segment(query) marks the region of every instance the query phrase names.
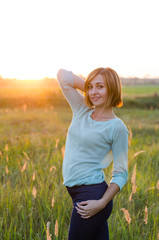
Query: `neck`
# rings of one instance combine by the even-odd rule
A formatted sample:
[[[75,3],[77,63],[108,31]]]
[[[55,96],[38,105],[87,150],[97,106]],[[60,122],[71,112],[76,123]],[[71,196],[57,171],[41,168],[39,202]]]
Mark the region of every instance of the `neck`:
[[[102,109],[104,108],[101,108],[95,107],[95,110],[93,116],[95,118],[100,119],[104,118],[107,119],[116,117],[113,111],[113,108],[112,107],[106,108]]]

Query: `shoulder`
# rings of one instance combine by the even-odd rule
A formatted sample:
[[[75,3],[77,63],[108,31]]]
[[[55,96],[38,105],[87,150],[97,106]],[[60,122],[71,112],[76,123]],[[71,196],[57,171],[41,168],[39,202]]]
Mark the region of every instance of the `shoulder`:
[[[124,134],[124,133],[127,134],[129,133],[128,129],[124,122],[119,118],[117,118],[115,122],[114,120],[113,131],[113,135]]]
[[[113,146],[116,146],[119,151],[119,149],[121,150],[126,147],[127,149],[128,141],[128,136],[129,132],[124,122],[120,119],[116,119],[115,123],[113,127],[111,138]]]
[[[78,107],[74,113],[74,117],[80,117],[85,114],[89,112],[90,110],[90,108],[86,105],[84,99],[82,103],[81,101],[81,103]]]

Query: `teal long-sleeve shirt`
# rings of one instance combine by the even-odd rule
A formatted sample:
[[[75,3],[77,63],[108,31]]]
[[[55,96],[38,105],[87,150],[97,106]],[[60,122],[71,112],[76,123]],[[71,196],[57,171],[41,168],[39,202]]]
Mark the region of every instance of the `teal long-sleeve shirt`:
[[[87,106],[84,101],[84,97],[78,90],[74,88],[74,81],[72,72],[62,69],[60,69],[57,75],[58,82],[64,95],[71,107],[73,114],[72,120],[67,133],[65,148],[65,153],[63,161],[63,171],[64,185],[70,187],[83,184],[87,185],[101,183],[105,178],[103,169],[108,167],[112,160],[113,162],[113,169],[111,182],[117,184],[121,190],[124,185],[126,184],[128,176],[127,163],[128,165],[128,129],[120,118],[116,118],[106,121],[96,121],[91,118],[91,115],[94,109]]]

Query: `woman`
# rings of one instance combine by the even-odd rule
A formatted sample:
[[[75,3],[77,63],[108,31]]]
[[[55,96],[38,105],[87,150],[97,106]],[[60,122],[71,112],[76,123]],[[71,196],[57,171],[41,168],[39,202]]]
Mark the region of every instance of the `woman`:
[[[59,70],[57,76],[59,83],[64,95],[72,108],[73,115],[71,124],[69,128],[66,141],[64,161],[63,162],[63,171],[64,183],[73,201],[73,208],[70,225],[68,240],[109,240],[109,234],[107,221],[112,211],[113,198],[122,188],[126,184],[128,175],[127,168],[128,135],[128,131],[123,121],[116,116],[113,111],[113,107],[118,107],[122,106],[121,87],[121,83],[118,75],[112,68],[98,68],[91,72],[85,81],[69,71],[62,69]],[[113,173],[111,182],[108,186],[105,180],[103,169],[109,165],[113,158]],[[78,90],[84,91],[85,97],[81,94]]]

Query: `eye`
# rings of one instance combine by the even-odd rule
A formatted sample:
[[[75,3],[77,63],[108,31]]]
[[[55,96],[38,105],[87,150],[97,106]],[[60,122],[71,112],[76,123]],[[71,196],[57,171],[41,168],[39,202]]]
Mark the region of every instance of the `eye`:
[[[88,85],[88,89],[91,89],[93,87],[90,85]]]
[[[103,85],[98,85],[99,90],[100,89],[104,87]]]

